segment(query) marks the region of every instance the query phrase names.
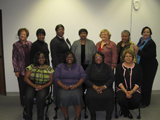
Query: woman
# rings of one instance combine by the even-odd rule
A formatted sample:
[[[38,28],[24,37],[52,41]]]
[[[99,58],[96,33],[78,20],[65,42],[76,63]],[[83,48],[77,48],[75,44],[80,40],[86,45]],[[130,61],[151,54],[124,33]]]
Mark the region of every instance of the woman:
[[[144,27],[142,30],[141,34],[142,36],[139,41],[137,45],[137,47],[135,44],[134,48],[137,53],[137,63],[141,65],[143,73],[143,77],[142,92],[142,96],[141,107],[144,108],[150,105],[151,97],[152,87],[155,76],[157,71],[158,65],[158,63],[156,57],[156,45],[154,41],[153,41],[151,37],[152,33],[151,29],[148,27]]]
[[[26,68],[26,73],[24,79],[24,80],[27,84],[25,91],[25,103],[26,115],[25,120],[32,120],[32,115],[33,99],[36,98],[37,112],[37,116],[38,116],[37,120],[43,120],[44,118],[44,111],[46,96],[48,95],[49,91],[49,86],[52,84],[53,80],[53,74],[54,70],[49,66],[48,67],[47,59],[44,53],[40,52],[37,52],[34,59],[34,63],[30,65]]]
[[[112,41],[110,40],[111,36],[110,32],[106,29],[103,29],[100,33],[100,35],[99,35],[102,40],[96,44],[97,50],[102,52],[105,56],[104,61],[104,63],[108,64],[112,69],[113,70],[117,65],[117,49],[116,44]]]
[[[24,102],[23,99],[25,87],[26,85],[24,81],[25,69],[29,64],[30,66],[30,52],[32,44],[32,42],[28,41],[27,40],[27,39],[29,35],[29,31],[25,28],[20,28],[18,31],[17,36],[18,34],[19,40],[20,41],[18,41],[13,44],[12,57],[12,62],[14,70],[15,76],[17,77],[18,81],[19,88],[20,94],[20,101],[22,106],[24,106]]]
[[[45,37],[46,34],[44,29],[38,29],[36,33],[37,39],[32,45],[30,55],[31,53],[31,60],[32,64],[34,61],[34,57],[37,52],[43,52],[45,55],[47,59],[47,63],[49,64],[49,55],[48,44],[44,41]]]
[[[52,67],[55,68],[59,63],[63,63],[64,61],[64,55],[66,51],[70,51],[71,46],[70,42],[67,37],[64,36],[64,26],[61,24],[60,24],[56,26],[55,30],[57,35],[51,40],[50,44],[50,48],[52,60]]]
[[[80,117],[81,109],[84,105],[82,97],[82,89],[81,85],[85,79],[86,75],[85,72],[80,64],[76,64],[76,59],[73,53],[71,52],[66,52],[65,55],[65,62],[58,65],[55,70],[54,79],[54,84],[58,84],[57,93],[54,97],[56,99],[55,103],[58,108],[59,106],[64,115],[65,120],[69,120],[68,110],[68,106],[74,106],[75,110],[75,120],[80,120]]]
[[[124,59],[124,62],[119,64],[116,69],[115,78],[116,76],[116,83],[117,93],[118,104],[119,104],[121,109],[124,116],[124,117],[128,117],[128,118],[132,119],[133,117],[130,112],[129,109],[134,109],[139,107],[141,100],[141,96],[140,92],[141,88],[140,88],[142,83],[142,79],[143,79],[141,66],[133,62],[134,58],[134,52],[132,50],[128,50],[124,52],[122,59]]]
[[[127,30],[123,30],[121,34],[122,41],[120,41],[117,45],[117,49],[118,59],[117,64],[124,62],[122,59],[122,56],[125,51],[129,49],[133,51],[135,53],[134,56],[135,54],[133,62],[135,62],[136,64],[137,60],[137,54],[135,50],[133,49],[133,45],[136,45],[131,41],[130,40],[130,32]]]
[[[95,45],[94,42],[86,38],[88,34],[88,31],[85,29],[80,29],[79,32],[80,39],[75,41],[72,45],[72,48],[71,49],[73,53],[74,53],[77,60],[77,63],[82,65],[82,66],[84,69],[85,70],[90,63],[91,65],[93,53],[94,54],[97,50]]]
[[[103,62],[105,57],[103,53],[99,51],[97,51],[93,56],[93,61],[91,65],[90,64],[86,70],[86,72],[87,78],[85,82],[89,88],[87,89],[86,98],[86,103],[90,112],[91,116],[91,120],[96,120],[96,115],[95,111],[106,111],[106,120],[111,120],[111,116],[113,111],[114,105],[114,95],[112,87],[112,84],[114,80],[114,76],[113,71],[110,66]]]

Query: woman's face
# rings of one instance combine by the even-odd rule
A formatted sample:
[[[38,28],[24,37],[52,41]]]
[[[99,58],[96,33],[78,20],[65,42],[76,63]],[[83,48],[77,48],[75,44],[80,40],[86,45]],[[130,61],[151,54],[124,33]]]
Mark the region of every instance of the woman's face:
[[[142,34],[144,39],[146,39],[150,37],[150,31],[147,27],[143,32],[143,34]]]
[[[57,32],[57,35],[61,37],[64,35],[64,31],[63,27],[59,27],[56,32]]]
[[[72,64],[74,59],[72,54],[69,54],[66,58],[66,63],[68,64]]]
[[[20,36],[19,34],[19,38],[21,41],[25,41],[27,39],[27,35],[25,31],[21,31]]]
[[[106,41],[104,40],[109,40],[109,34],[106,32],[102,32],[101,35],[102,42],[103,40]]]
[[[122,33],[122,37],[121,35],[123,43],[125,43],[129,41],[129,35],[126,33]]]
[[[126,63],[132,63],[133,62],[133,58],[131,54],[127,53],[126,54],[124,59]]]
[[[95,56],[95,63],[100,64],[102,63],[103,59],[101,55],[97,54]]]
[[[40,65],[44,65],[45,61],[45,59],[44,54],[40,54],[38,61]]]
[[[45,35],[43,34],[38,34],[37,38],[38,38],[39,41],[44,41],[45,37]]]
[[[87,33],[85,32],[81,32],[80,35],[81,40],[82,39],[86,39],[87,35]]]

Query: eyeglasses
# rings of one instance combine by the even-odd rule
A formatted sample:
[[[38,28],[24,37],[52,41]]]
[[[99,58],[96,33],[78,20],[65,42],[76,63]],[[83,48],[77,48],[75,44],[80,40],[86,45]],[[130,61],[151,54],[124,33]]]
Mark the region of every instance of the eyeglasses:
[[[96,59],[101,58],[103,57],[100,56],[95,57]]]

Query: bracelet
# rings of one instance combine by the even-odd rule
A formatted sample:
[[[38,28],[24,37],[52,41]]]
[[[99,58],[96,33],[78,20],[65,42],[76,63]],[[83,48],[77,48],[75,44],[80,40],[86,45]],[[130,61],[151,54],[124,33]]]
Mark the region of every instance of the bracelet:
[[[133,89],[132,90],[133,92],[137,92]]]
[[[107,89],[107,87],[108,86],[104,85],[105,89]]]

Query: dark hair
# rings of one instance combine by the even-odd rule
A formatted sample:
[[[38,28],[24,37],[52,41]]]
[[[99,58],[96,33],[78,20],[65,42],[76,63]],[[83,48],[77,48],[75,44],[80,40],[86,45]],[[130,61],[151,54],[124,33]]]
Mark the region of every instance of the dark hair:
[[[105,56],[102,52],[98,51],[97,52],[93,54],[92,59],[92,64],[96,63],[95,62],[95,55],[98,54],[101,56],[102,56],[102,62],[104,62],[104,58]]]
[[[152,31],[151,28],[150,28],[147,26],[143,28],[141,32],[141,34],[142,36],[145,29],[149,29],[150,33],[150,35],[152,35]]]
[[[67,64],[66,59],[69,54],[72,54],[73,58],[73,63],[76,63],[77,62],[75,56],[72,51],[67,51],[64,56],[64,63]]]
[[[79,30],[79,36],[82,32],[86,32],[87,36],[88,35],[88,31],[84,28],[83,28]]]
[[[39,66],[40,65],[38,60],[40,56],[40,54],[43,54],[45,58],[45,63],[43,64],[48,64],[48,61],[44,53],[42,52],[37,52],[34,57],[34,63],[32,63],[36,66]]]
[[[62,27],[64,30],[64,26],[62,24],[58,24],[55,28],[55,31],[57,31],[59,27]]]
[[[20,33],[23,31],[25,31],[28,38],[29,34],[29,33],[28,29],[24,28],[20,28],[18,31],[17,35],[20,36]]]
[[[45,37],[46,34],[44,29],[40,28],[36,31],[36,36],[40,35],[38,34],[43,34]]]

